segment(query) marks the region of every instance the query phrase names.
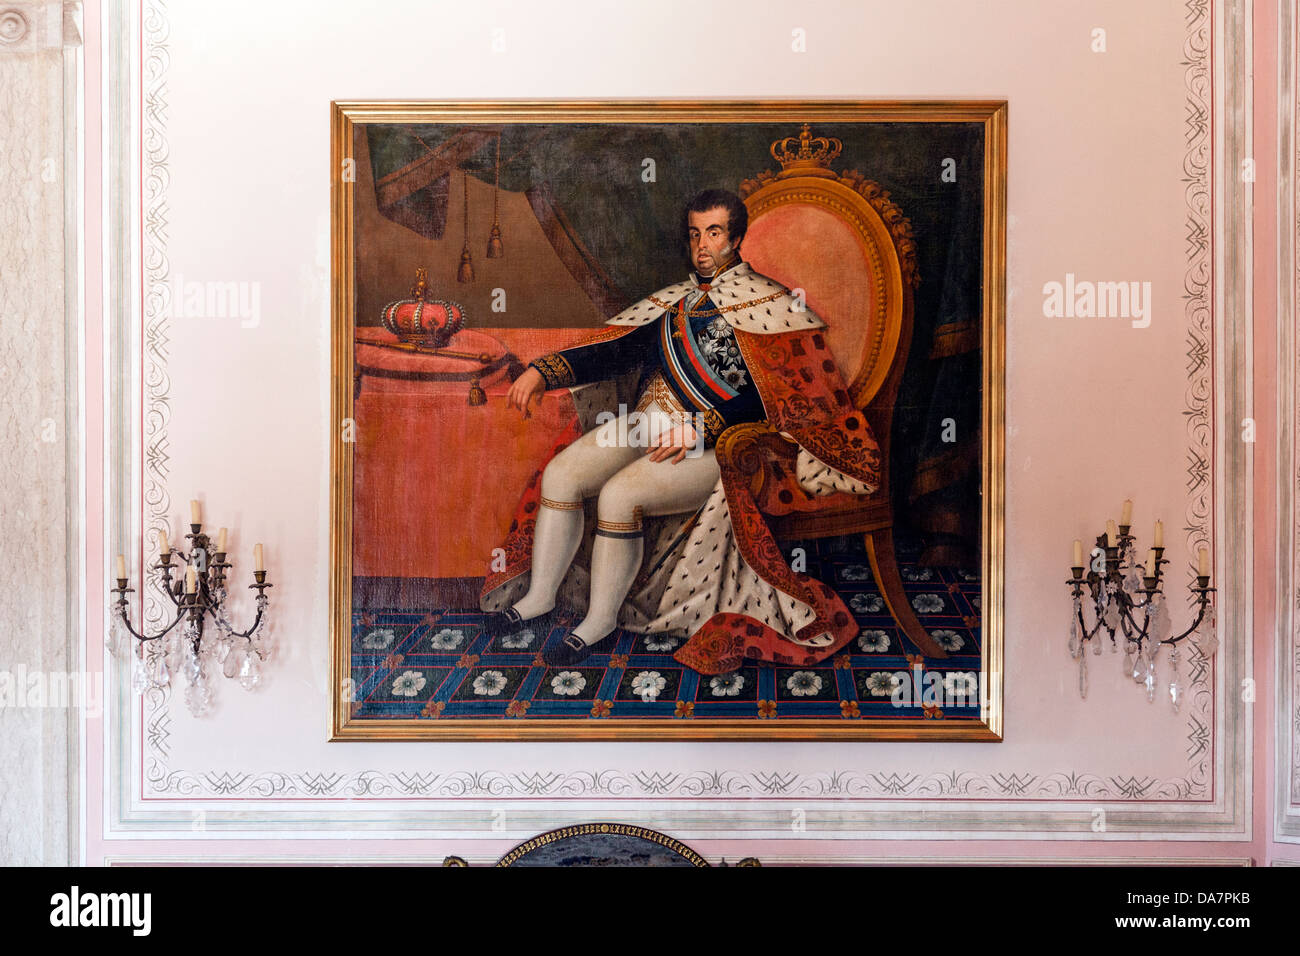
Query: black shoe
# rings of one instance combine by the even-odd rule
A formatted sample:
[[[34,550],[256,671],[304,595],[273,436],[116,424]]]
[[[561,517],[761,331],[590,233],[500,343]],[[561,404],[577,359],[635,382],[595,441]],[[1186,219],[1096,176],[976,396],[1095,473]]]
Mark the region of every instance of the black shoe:
[[[611,652],[617,643],[617,629],[593,644],[589,645],[570,629],[559,643],[543,648],[542,657],[547,665],[554,668],[573,666],[579,664],[593,654]]]
[[[516,633],[526,628],[530,628],[545,638],[554,620],[561,610],[558,605],[553,610],[529,619],[522,619],[514,607],[509,607],[503,611],[488,614],[484,620],[483,632],[495,640]]]

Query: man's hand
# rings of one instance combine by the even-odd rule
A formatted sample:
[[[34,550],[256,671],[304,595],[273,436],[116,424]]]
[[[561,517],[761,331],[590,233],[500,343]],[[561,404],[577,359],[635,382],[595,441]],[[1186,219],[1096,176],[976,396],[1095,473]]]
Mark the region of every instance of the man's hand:
[[[533,400],[541,397],[546,390],[546,382],[538,370],[530,366],[512,385],[507,396],[507,406],[522,410],[524,418],[529,418],[531,414],[529,407]]]
[[[677,464],[685,459],[688,449],[695,448],[697,441],[697,434],[692,424],[684,423],[662,433],[652,444],[647,453],[652,461],[659,462],[672,458],[672,463]]]

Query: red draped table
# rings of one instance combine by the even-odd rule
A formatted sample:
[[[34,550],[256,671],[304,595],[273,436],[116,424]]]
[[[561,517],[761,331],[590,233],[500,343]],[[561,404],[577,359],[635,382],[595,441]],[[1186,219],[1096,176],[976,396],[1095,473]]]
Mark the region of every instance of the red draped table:
[[[567,347],[592,332],[588,329],[506,329],[462,330],[445,348],[488,358],[491,371],[478,381],[486,395],[486,404],[470,404],[473,371],[482,367],[482,361],[409,353],[381,347],[399,341],[382,327],[356,330],[355,362],[359,392],[354,404],[355,431],[352,516],[353,576],[361,605],[403,605],[438,599],[463,607],[473,603],[493,550],[505,537],[521,492],[533,470],[575,415],[573,399],[566,388],[546,393],[527,420],[506,405],[512,359],[524,364],[541,354]]]

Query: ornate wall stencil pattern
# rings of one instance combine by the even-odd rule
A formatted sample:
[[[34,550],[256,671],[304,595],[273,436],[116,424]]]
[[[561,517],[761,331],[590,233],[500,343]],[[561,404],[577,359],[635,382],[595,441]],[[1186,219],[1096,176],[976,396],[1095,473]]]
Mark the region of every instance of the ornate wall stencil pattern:
[[[1202,545],[1214,553],[1211,531],[1214,504],[1213,467],[1214,456],[1212,418],[1214,396],[1212,338],[1213,325],[1212,192],[1209,167],[1213,149],[1210,133],[1214,91],[1209,62],[1212,39],[1208,0],[1188,0],[1185,15],[1188,32],[1184,45],[1184,81],[1187,97],[1183,178],[1187,211],[1186,240],[1187,267],[1184,280],[1185,317],[1187,328],[1185,415],[1189,441],[1186,485],[1188,494],[1186,535],[1189,554],[1195,554]],[[1210,668],[1193,644],[1189,649],[1193,670],[1188,685],[1188,747],[1191,778],[1203,792],[1211,785],[1213,758],[1212,736],[1214,693],[1209,681]],[[1170,580],[1181,580],[1180,555],[1171,554]]]
[[[461,798],[552,797],[697,798],[727,796],[743,797],[858,798],[987,798],[1059,800],[1082,798],[1112,801],[1191,800],[1197,796],[1186,779],[1165,781],[1152,777],[1094,775],[1062,772],[1043,775],[1028,771],[984,774],[957,770],[926,774],[860,771],[835,771],[805,774],[777,771],[648,771],[592,770],[548,772],[449,771],[424,773],[368,771],[352,774],[337,772],[270,773],[169,771],[161,762],[151,762],[146,778],[153,792],[192,797],[390,797]]]
[[[454,799],[615,797],[691,799],[713,797],[795,797],[826,800],[908,798],[919,800],[1001,799],[1011,801],[1100,800],[1138,804],[1151,801],[1209,802],[1214,784],[1214,691],[1209,663],[1193,652],[1185,729],[1186,773],[1166,779],[1060,768],[1046,773],[1023,767],[993,772],[959,770],[912,774],[859,768],[800,773],[777,770],[684,769],[675,772],[589,769],[538,773],[441,769],[422,772],[357,771],[194,771],[173,768],[168,693],[148,694],[144,707],[144,797],[278,799],[349,797]],[[1186,334],[1187,506],[1186,540],[1191,552],[1211,542],[1213,507],[1213,295],[1211,154],[1210,119],[1213,108],[1211,10],[1208,0],[1188,0],[1182,58],[1186,96],[1186,150],[1180,172],[1185,194],[1186,262],[1184,285]],[[146,408],[144,493],[150,532],[163,526],[169,503],[166,490],[170,383],[167,374],[169,324],[166,190],[169,182],[167,124],[168,23],[165,3],[144,0],[144,56],[145,404]],[[236,810],[242,819],[275,820],[277,811]],[[1021,832],[1035,827],[1050,828],[1025,807]],[[134,779],[129,755],[116,754],[122,779]],[[949,826],[941,809],[933,814],[933,829]],[[989,823],[984,828],[997,833],[1001,824]],[[115,719],[130,719],[121,709]]]
[[[171,415],[170,400],[171,385],[168,371],[170,316],[170,268],[167,252],[169,210],[166,195],[170,180],[169,155],[166,135],[168,105],[167,72],[171,64],[168,48],[169,29],[166,6],[161,0],[145,0],[143,10],[144,42],[142,124],[142,260],[144,429],[144,502],[146,526],[145,549],[147,555],[160,530],[169,530],[170,500],[167,485],[169,458],[168,430]],[[172,607],[155,588],[145,589],[145,620],[150,629],[157,630]],[[150,652],[161,651],[160,640],[151,643]]]

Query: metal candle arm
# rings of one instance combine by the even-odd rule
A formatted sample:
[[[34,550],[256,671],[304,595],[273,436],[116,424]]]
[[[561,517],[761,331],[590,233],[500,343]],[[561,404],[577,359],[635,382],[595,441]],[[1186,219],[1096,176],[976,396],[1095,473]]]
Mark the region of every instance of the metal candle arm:
[[[212,602],[211,613],[228,637],[249,638],[257,629],[262,619],[265,609],[265,602],[258,601],[254,622],[246,631],[240,632],[235,630],[226,617],[224,611],[224,602]],[[233,566],[223,561],[225,554],[220,553],[215,556],[217,560],[209,565],[214,570],[213,587],[224,587],[224,569]],[[264,583],[266,571],[254,571],[256,582],[248,587],[258,589],[259,598],[264,594],[264,590],[272,585]]]
[[[1134,537],[1128,533],[1129,525],[1120,525],[1119,545],[1113,547],[1107,546],[1107,534],[1097,536],[1097,546],[1106,552],[1107,569],[1104,575],[1091,571],[1084,578],[1083,567],[1072,567],[1072,578],[1065,582],[1072,587],[1073,597],[1082,597],[1082,587],[1087,585],[1096,604],[1106,582],[1116,583],[1115,599],[1120,601],[1120,623],[1126,638],[1140,646],[1148,637],[1150,622],[1150,607],[1156,593],[1160,593],[1161,565],[1170,562],[1163,558],[1164,547],[1156,547],[1156,573],[1154,577],[1143,575],[1144,586],[1138,592],[1147,595],[1146,599],[1136,603],[1125,589],[1120,567],[1122,559]],[[1198,595],[1198,612],[1192,624],[1179,635],[1162,639],[1159,643],[1173,646],[1195,632],[1203,620],[1209,603],[1209,594],[1217,590],[1208,586],[1209,575],[1198,575],[1196,586],[1189,586],[1189,590]],[[1084,643],[1093,638],[1105,623],[1102,615],[1098,613],[1095,625],[1089,629],[1083,616],[1082,601],[1077,610],[1081,639]],[[1142,625],[1138,625],[1132,614],[1134,608],[1146,609]],[[1108,629],[1113,642],[1114,631]]]
[[[159,585],[177,608],[177,616],[167,627],[157,634],[149,635],[137,631],[129,621],[127,594],[135,590],[128,585],[128,578],[117,578],[117,587],[110,590],[117,595],[115,607],[129,633],[141,642],[157,640],[167,635],[179,623],[187,618],[195,623],[196,629],[195,644],[201,640],[205,614],[211,614],[231,637],[248,638],[257,630],[265,612],[264,591],[274,585],[266,583],[266,570],[254,570],[255,583],[248,586],[258,591],[258,606],[253,624],[245,631],[236,633],[224,616],[224,601],[217,601],[213,591],[224,586],[225,569],[233,566],[225,561],[226,552],[214,553],[201,574],[196,571],[196,590],[193,594],[183,591],[183,580],[178,580],[173,588],[171,578],[173,549],[169,549],[152,568],[160,572]],[[208,535],[201,533],[201,524],[191,524],[191,533],[185,536],[208,555]]]

